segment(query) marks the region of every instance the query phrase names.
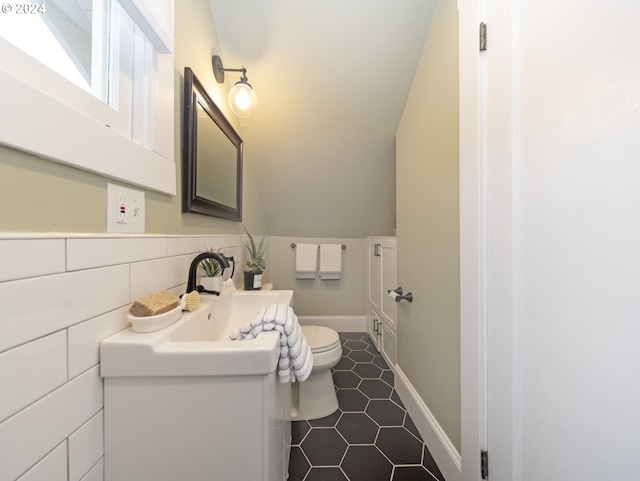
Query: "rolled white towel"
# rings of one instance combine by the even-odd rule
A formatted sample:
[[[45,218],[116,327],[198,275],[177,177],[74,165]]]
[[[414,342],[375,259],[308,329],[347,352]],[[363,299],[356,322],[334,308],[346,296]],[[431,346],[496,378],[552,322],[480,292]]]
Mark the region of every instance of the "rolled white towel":
[[[255,319],[235,331],[229,336],[231,340],[253,339],[265,331],[274,330],[280,334],[280,358],[278,364],[278,374],[281,382],[305,381],[310,374],[313,363],[312,352],[303,334],[297,317],[291,307],[284,304],[269,306],[260,310]]]
[[[309,353],[305,358],[303,365],[294,371],[296,375],[296,379],[301,382],[305,381],[309,376],[311,372],[313,365],[313,358],[310,350]]]

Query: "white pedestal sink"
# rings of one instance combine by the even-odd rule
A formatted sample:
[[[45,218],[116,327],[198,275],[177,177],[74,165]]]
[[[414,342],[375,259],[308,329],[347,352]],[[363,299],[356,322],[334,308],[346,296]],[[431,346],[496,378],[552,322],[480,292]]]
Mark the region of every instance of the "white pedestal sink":
[[[101,373],[105,380],[105,481],[241,480],[284,481],[288,469],[290,430],[290,385],[279,383],[276,371],[280,351],[279,335],[275,332],[264,332],[254,340],[230,341],[227,335],[254,318],[260,308],[275,303],[292,305],[293,291],[249,291],[225,290],[219,298],[209,298],[196,312],[186,313],[175,323],[159,331],[148,333],[137,333],[127,329],[105,340],[101,345]]]

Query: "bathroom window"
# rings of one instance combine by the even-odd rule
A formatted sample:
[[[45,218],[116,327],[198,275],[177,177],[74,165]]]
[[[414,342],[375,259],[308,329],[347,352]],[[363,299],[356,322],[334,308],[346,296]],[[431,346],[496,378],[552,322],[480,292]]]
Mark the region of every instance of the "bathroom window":
[[[15,105],[0,114],[0,143],[104,175],[175,195],[175,166],[173,162],[173,76],[172,39],[173,0],[37,0],[4,5],[0,18],[0,54],[3,60],[0,70],[0,98],[5,106]],[[29,134],[21,131],[31,129]]]
[[[109,62],[108,54],[113,53],[115,58],[119,47],[114,36],[109,35],[109,27],[110,19],[116,19],[118,14],[111,15],[111,2],[96,0],[31,4],[22,10],[34,10],[33,14],[17,13],[12,16],[8,13],[1,17],[2,26],[0,33],[5,39],[46,66],[108,104],[108,89],[111,85],[109,68],[114,66],[114,62]]]

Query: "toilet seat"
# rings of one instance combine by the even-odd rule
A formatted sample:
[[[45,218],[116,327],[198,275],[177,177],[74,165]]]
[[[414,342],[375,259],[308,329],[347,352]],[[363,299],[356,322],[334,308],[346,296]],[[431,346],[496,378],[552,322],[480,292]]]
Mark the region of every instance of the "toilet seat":
[[[307,341],[307,343],[311,349],[312,353],[320,353],[330,351],[340,345],[340,341],[338,333],[331,329],[321,326],[305,325],[307,326],[301,326],[302,332]]]

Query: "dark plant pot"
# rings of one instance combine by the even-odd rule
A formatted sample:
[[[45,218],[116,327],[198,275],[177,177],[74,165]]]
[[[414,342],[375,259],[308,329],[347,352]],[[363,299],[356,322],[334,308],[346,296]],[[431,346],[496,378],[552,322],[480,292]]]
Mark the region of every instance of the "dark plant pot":
[[[259,290],[262,288],[262,284],[263,272],[249,271],[244,271],[244,290]]]

